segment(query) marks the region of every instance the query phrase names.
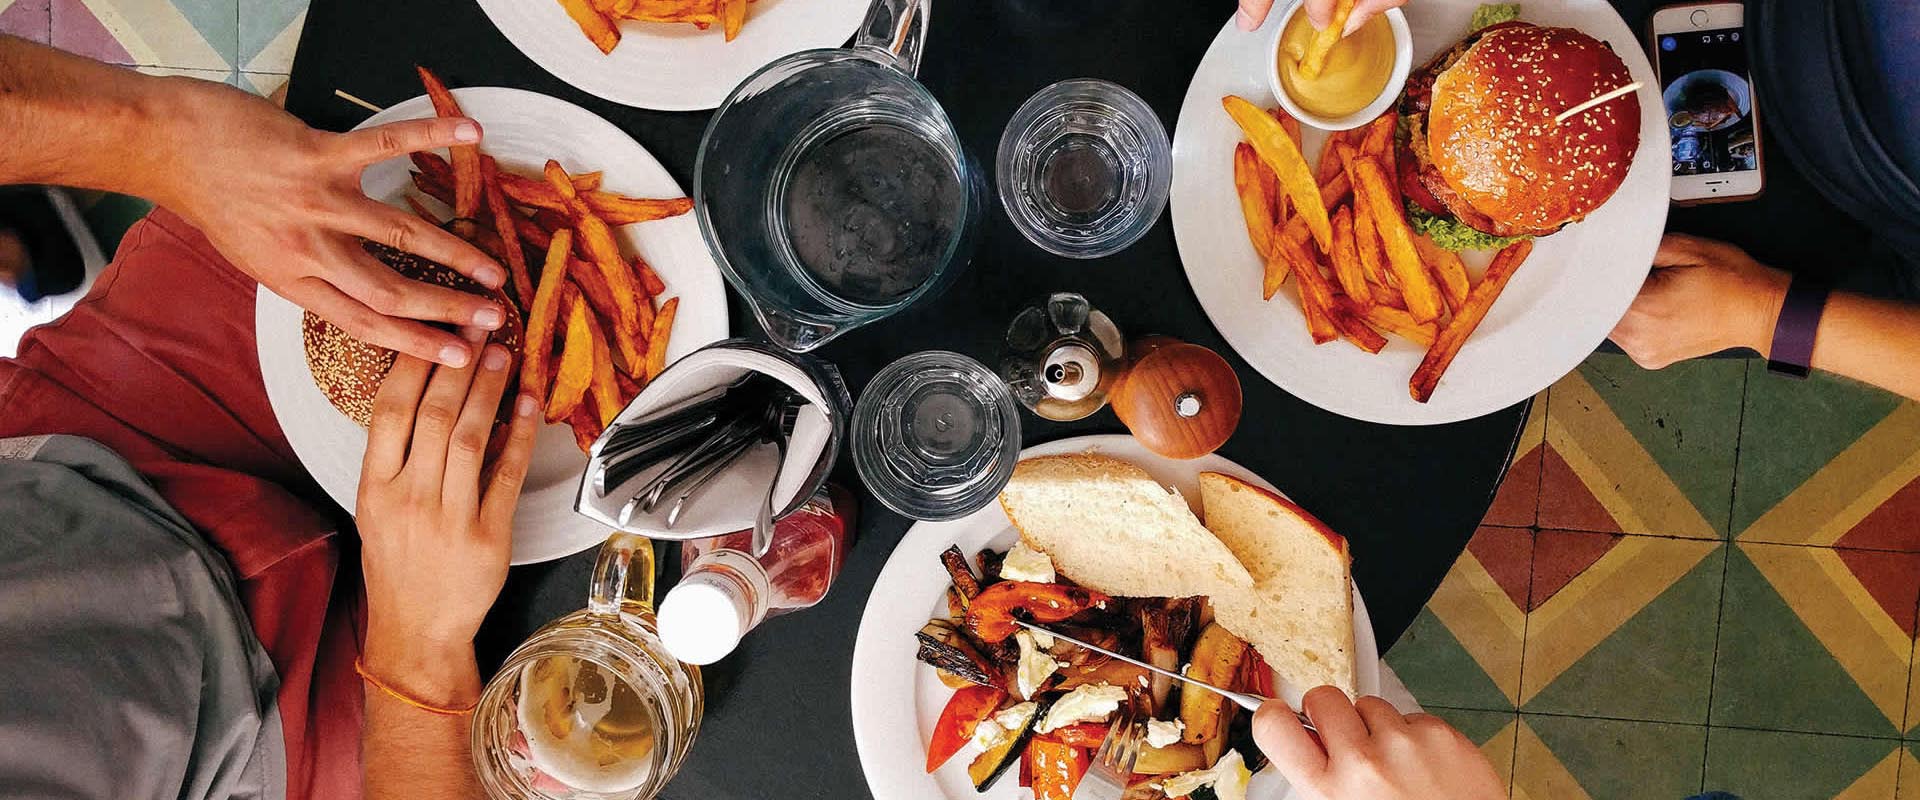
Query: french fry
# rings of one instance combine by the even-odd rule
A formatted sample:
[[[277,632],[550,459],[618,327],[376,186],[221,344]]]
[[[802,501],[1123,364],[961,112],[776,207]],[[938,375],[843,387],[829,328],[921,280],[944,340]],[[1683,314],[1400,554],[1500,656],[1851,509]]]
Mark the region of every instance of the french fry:
[[[638,301],[631,274],[609,227],[581,202],[565,172],[556,161],[547,160],[544,170],[547,181],[569,204],[572,220],[593,264],[598,267],[610,290],[619,312],[614,335],[630,340],[622,347],[623,355],[635,344],[631,340],[639,335],[639,318]]]
[[[643,388],[641,384],[626,374],[616,371],[615,380],[619,391],[620,401],[623,407],[630,402],[640,393]]]
[[[566,421],[574,434],[577,446],[584,452],[591,452],[592,446],[604,430],[600,422],[600,415],[591,407],[594,401],[591,397],[587,397],[577,404],[567,417]]]
[[[423,205],[417,197],[411,194],[407,194],[404,199],[412,212],[421,219],[437,226],[443,224],[442,220]]]
[[[1301,75],[1309,79],[1317,78],[1325,68],[1327,58],[1333,48],[1343,38],[1348,21],[1354,6],[1354,0],[1336,0],[1329,24],[1324,28],[1317,30],[1298,66]]]
[[[1373,217],[1362,211],[1354,215],[1354,235],[1356,250],[1364,274],[1369,282],[1377,286],[1385,286],[1389,284],[1385,262],[1386,257]]]
[[[1382,160],[1384,164],[1389,161],[1398,114],[1389,110],[1361,129],[1362,133],[1358,149],[1361,153]]]
[[[1351,183],[1347,175],[1343,172],[1339,172],[1332,178],[1320,186],[1320,194],[1324,207],[1331,208],[1337,206],[1351,194]]]
[[[1303,217],[1316,243],[1324,250],[1331,244],[1331,226],[1326,207],[1321,201],[1319,188],[1295,141],[1289,138],[1280,123],[1242,98],[1230,95],[1222,99],[1223,106],[1249,140],[1256,153],[1274,172],[1280,185],[1298,214]]]
[[[1469,277],[1464,263],[1457,254],[1440,247],[1425,235],[1416,235],[1411,238],[1416,249],[1434,276],[1449,307],[1456,312],[1466,302],[1471,287]]]
[[[615,291],[606,281],[603,273],[597,266],[575,259],[568,259],[568,270],[570,277],[580,288],[581,294],[587,298],[589,307],[607,320],[609,329],[622,363],[637,373],[644,363],[645,341],[621,326],[621,311]]]
[[[1250,144],[1241,141],[1235,149],[1233,179],[1248,233],[1255,253],[1264,260],[1275,258],[1273,238],[1276,234],[1273,200],[1277,191],[1272,173],[1259,159]]]
[[[411,178],[415,188],[422,194],[432,198],[451,208],[453,207],[454,195],[450,184],[437,181],[425,172],[412,172]]]
[[[1330,314],[1342,337],[1369,354],[1377,354],[1386,346],[1386,338],[1364,322],[1358,314],[1358,310],[1349,298],[1339,297],[1330,309]]]
[[[577,194],[598,215],[611,224],[619,225],[639,223],[678,216],[692,210],[692,198],[636,198],[600,190],[582,188],[577,175],[572,181]],[[548,184],[517,177],[510,178],[503,175],[503,188],[511,199],[521,205],[566,213],[569,209],[566,200]]]
[[[453,205],[455,218],[475,218],[479,213],[482,201],[482,177],[480,173],[480,154],[477,145],[456,145],[449,148],[452,180],[455,197]],[[444,118],[464,117],[463,113],[451,92],[435,74],[424,66],[416,66],[418,74],[437,116]]]
[[[416,170],[426,175],[435,182],[449,187],[453,185],[453,173],[451,164],[437,154],[430,151],[419,151],[409,154],[409,158]]]
[[[723,28],[725,42],[731,42],[736,38],[744,24],[747,10],[747,0],[718,0],[720,20]]]
[[[594,366],[594,350],[593,335],[589,320],[590,313],[585,302],[578,293],[572,293],[567,314],[567,323],[559,363],[559,369],[554,381],[546,413],[547,422],[554,423],[568,418],[580,404],[592,382]]]
[[[481,161],[483,188],[496,233],[501,239],[507,266],[517,298],[522,308],[529,307],[533,300],[534,289],[517,227],[514,222],[519,215],[510,209],[498,181],[499,170],[493,158],[483,155]]]
[[[1404,310],[1380,304],[1361,310],[1361,319],[1383,331],[1406,339],[1423,347],[1431,347],[1439,331],[1436,323],[1421,323],[1414,320],[1411,315]]]
[[[586,173],[572,175],[572,181],[577,191],[588,192],[600,189],[605,174],[600,171]]]
[[[565,283],[567,255],[571,248],[572,231],[564,231],[554,236],[547,249],[545,264],[529,310],[524,342],[524,353],[520,381],[525,392],[530,394],[545,407],[550,386],[546,374],[547,362],[551,354],[556,327],[561,315],[562,288]]]
[[[642,287],[648,295],[657,297],[667,291],[663,280],[645,259],[637,255],[632,260],[636,275]]]
[[[1290,262],[1291,271],[1299,276],[1298,287],[1300,300],[1310,334],[1315,344],[1325,344],[1339,338],[1339,330],[1331,318],[1332,290],[1320,271],[1320,266],[1303,242],[1287,237],[1276,239],[1278,251]]]
[[[566,206],[558,193],[545,183],[544,179],[534,179],[504,170],[500,174],[501,185],[508,197],[518,204],[546,208],[564,212]],[[604,172],[593,172],[569,176],[576,192],[587,192],[599,190]]]
[[[620,42],[620,33],[613,20],[599,10],[588,0],[558,0],[568,15],[592,43],[604,54],[610,54]]]
[[[605,331],[601,327],[595,314],[590,313],[585,317],[592,339],[592,370],[588,388],[593,400],[593,406],[597,413],[597,422],[603,430],[623,406],[619,400],[614,366]]]
[[[1344,168],[1337,155],[1336,143],[1344,142],[1351,144],[1353,132],[1349,130],[1330,132],[1323,142],[1315,173],[1316,182],[1323,186],[1343,172]]]
[[[1342,205],[1333,218],[1333,246],[1328,255],[1341,288],[1356,306],[1363,309],[1372,305],[1373,301],[1363,268],[1356,251],[1352,207]]]
[[[1403,293],[1394,286],[1370,282],[1370,290],[1375,300],[1375,305],[1383,305],[1403,311],[1406,311],[1406,301]]]
[[[1479,284],[1473,287],[1465,304],[1454,312],[1452,320],[1440,332],[1410,379],[1410,395],[1418,402],[1424,403],[1430,400],[1438,382],[1474,331],[1481,323],[1513,275],[1530,254],[1533,246],[1531,239],[1518,242],[1503,249],[1496,255]]]
[[[650,382],[666,368],[666,352],[679,302],[679,297],[674,297],[665,301],[656,318],[647,342],[646,365],[644,379]]]
[[[1297,144],[1301,142],[1301,123],[1282,108],[1277,106],[1267,111],[1270,115],[1280,122],[1290,138]]]
[[[1426,322],[1438,319],[1442,311],[1442,298],[1412,242],[1413,235],[1405,220],[1403,209],[1393,203],[1387,185],[1387,177],[1376,160],[1356,156],[1349,147],[1341,147],[1340,156],[1354,185],[1356,201],[1360,208],[1372,217],[1383,244],[1394,280],[1404,295],[1409,311],[1417,321]]]

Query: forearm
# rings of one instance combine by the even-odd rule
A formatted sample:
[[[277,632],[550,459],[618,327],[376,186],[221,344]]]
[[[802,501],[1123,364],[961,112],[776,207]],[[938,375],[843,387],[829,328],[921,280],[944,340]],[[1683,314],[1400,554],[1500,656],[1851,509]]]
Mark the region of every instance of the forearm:
[[[1812,367],[1872,384],[1912,399],[1920,400],[1920,305],[1884,300],[1851,293],[1834,293],[1829,299],[1816,337],[1812,360]]]
[[[371,800],[390,798],[482,798],[469,749],[473,715],[443,715],[419,709],[368,683],[365,687],[363,758],[365,796]],[[364,665],[375,677],[418,701],[443,708],[465,708],[476,702],[482,687],[471,645],[435,649],[416,642],[384,643],[370,632]]]
[[[173,140],[193,108],[191,79],[149,77],[126,68],[110,66],[13,37],[0,35],[0,184],[41,183],[113,191],[165,202],[169,200],[164,178],[174,155]]]

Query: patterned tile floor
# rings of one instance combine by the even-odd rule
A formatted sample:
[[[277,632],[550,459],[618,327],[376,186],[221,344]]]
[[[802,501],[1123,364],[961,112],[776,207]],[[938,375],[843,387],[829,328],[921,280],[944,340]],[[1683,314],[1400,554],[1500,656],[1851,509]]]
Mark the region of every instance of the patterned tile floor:
[[[1920,799],[1920,674],[1912,669],[1920,591],[1920,405],[1837,380],[1782,381],[1749,360],[1707,360],[1645,373],[1620,356],[1599,354],[1538,397],[1511,475],[1465,555],[1388,659],[1422,700],[1473,738],[1510,779],[1515,799],[1680,798],[1713,789],[1751,798]],[[265,95],[286,81],[305,10],[304,0],[0,0],[0,30],[150,72],[216,79]],[[90,218],[109,245],[143,206],[111,196],[91,203]]]
[[[1920,676],[1912,670],[1920,589],[1920,405],[1833,378],[1798,382],[1770,377],[1758,361],[1706,359],[1648,373],[1618,355],[1597,354],[1537,399],[1514,470],[1465,555],[1388,659],[1422,700],[1467,732],[1510,777],[1514,798],[1680,798],[1715,789],[1748,798],[1920,798]]]

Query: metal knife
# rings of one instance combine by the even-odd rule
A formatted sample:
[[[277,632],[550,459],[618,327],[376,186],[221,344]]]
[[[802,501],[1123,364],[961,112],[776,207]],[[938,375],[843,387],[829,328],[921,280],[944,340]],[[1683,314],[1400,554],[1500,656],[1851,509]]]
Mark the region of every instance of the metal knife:
[[[1274,699],[1254,694],[1237,692],[1226,689],[1154,666],[1082,640],[1013,618],[1014,623],[1035,632],[1042,633],[1084,648],[1148,670],[1153,673],[1180,681],[1188,685],[1198,687],[1224,697],[1250,712],[1256,712],[1261,705]],[[1295,716],[1308,731],[1318,731],[1305,714],[1294,711]]]

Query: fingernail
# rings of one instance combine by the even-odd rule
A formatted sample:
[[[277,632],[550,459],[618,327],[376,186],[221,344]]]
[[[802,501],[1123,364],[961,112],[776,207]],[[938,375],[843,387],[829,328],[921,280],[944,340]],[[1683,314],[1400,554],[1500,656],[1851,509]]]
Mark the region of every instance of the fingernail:
[[[475,271],[473,276],[476,281],[488,288],[499,288],[503,285],[507,275],[500,267],[489,264],[480,267]]]
[[[482,364],[485,369],[491,371],[498,371],[505,368],[509,360],[509,356],[505,348],[496,345],[487,347],[483,353]]]
[[[470,120],[461,122],[454,128],[454,137],[456,141],[464,143],[478,143],[482,137],[482,133],[478,124]]]
[[[496,330],[504,324],[506,315],[497,307],[487,306],[474,313],[473,322],[475,326],[489,330]]]
[[[470,355],[466,348],[455,345],[447,345],[440,350],[439,361],[444,365],[456,368],[464,367],[468,362]]]
[[[1236,10],[1235,18],[1237,26],[1244,31],[1251,31],[1256,30],[1258,26],[1244,8]]]
[[[532,396],[523,394],[519,397],[516,407],[516,413],[522,417],[527,417],[532,415],[537,409],[538,404]]]

